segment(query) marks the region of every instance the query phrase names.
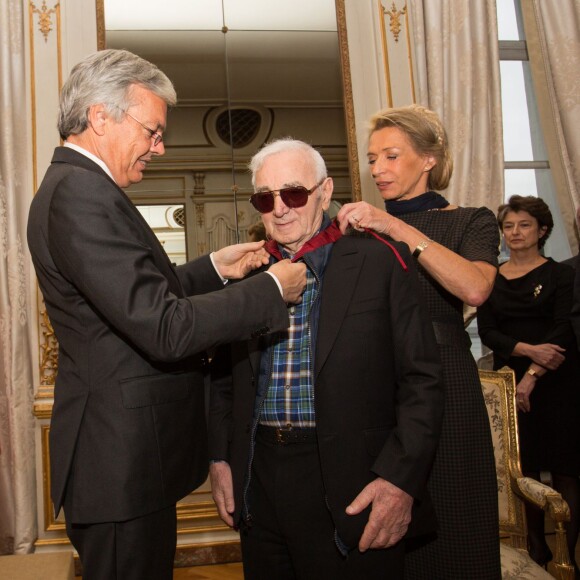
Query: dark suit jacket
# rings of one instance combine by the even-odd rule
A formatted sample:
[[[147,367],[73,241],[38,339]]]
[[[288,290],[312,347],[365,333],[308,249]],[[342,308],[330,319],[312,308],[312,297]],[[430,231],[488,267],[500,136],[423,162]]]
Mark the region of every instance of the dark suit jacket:
[[[52,499],[57,513],[64,502],[67,521],[85,523],[126,520],[169,506],[203,482],[207,474],[207,450],[200,352],[223,341],[247,339],[269,329],[282,329],[288,326],[287,310],[273,279],[265,273],[225,289],[207,256],[175,269],[154,234],[130,200],[96,163],[70,148],[56,148],[51,165],[32,204],[29,217],[28,240],[42,293],[60,348],[50,439]]]
[[[315,404],[318,441],[322,471],[330,509],[340,537],[348,546],[355,547],[368,519],[368,511],[358,516],[347,516],[344,509],[368,483],[380,475],[416,498],[413,535],[434,529],[434,519],[425,488],[438,440],[443,410],[443,394],[440,379],[440,361],[430,318],[421,296],[415,269],[406,246],[396,244],[410,268],[405,272],[390,249],[374,239],[346,236],[335,243],[324,275],[314,364]],[[219,351],[210,398],[210,458],[229,461],[232,469],[235,503],[234,522],[240,522],[243,492],[242,487],[248,467],[260,357],[258,340],[231,345],[231,377],[226,370],[225,350]]]

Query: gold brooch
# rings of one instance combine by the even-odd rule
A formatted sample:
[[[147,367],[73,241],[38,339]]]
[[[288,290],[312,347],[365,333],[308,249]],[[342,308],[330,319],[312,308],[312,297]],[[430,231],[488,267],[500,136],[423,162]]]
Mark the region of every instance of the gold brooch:
[[[541,284],[539,284],[534,288],[533,292],[534,298],[537,298],[540,294],[543,287]]]

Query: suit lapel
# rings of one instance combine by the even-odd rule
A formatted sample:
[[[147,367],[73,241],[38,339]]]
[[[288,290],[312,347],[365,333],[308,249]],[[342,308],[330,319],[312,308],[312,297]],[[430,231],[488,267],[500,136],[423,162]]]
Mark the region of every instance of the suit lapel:
[[[154,254],[157,261],[157,265],[163,272],[168,279],[174,281],[173,291],[180,297],[184,295],[181,283],[165,251],[153,231],[137,208],[124,192],[98,164],[86,156],[71,148],[67,147],[56,147],[52,161],[54,163],[67,163],[100,174],[114,186],[127,208],[141,225],[143,231],[149,240],[149,244]]]
[[[315,359],[315,382],[330,352],[338,334],[357,283],[358,277],[363,264],[364,258],[360,253],[349,241],[347,237],[336,243],[325,271],[322,289],[322,296]]]

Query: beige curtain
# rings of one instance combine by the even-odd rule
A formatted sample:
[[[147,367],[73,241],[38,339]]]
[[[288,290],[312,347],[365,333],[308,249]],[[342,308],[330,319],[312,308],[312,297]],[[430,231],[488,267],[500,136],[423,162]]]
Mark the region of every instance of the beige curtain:
[[[36,534],[35,445],[34,437],[32,362],[30,332],[30,307],[32,291],[31,269],[26,246],[26,219],[31,198],[30,169],[30,145],[27,132],[26,105],[23,2],[19,0],[1,0],[0,5],[0,554],[25,553],[32,550]]]
[[[445,196],[453,203],[465,206],[486,206],[495,211],[503,200],[504,180],[500,79],[496,9],[495,0],[408,0],[407,4],[412,21],[413,38],[417,75],[417,102],[434,110],[441,116],[448,133],[454,161],[454,175]]]
[[[575,221],[575,209],[580,207],[580,0],[522,0],[522,9],[530,63],[537,98],[541,124],[546,143],[552,173],[556,188],[556,195],[573,253],[578,249]]]

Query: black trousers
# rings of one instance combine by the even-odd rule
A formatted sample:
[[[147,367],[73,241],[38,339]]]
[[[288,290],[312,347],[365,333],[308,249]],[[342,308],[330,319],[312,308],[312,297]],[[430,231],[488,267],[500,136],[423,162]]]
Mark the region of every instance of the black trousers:
[[[91,524],[66,523],[67,533],[81,560],[83,580],[173,580],[173,567],[176,545],[176,507],[171,507],[129,521]]]
[[[302,443],[281,445],[261,440],[259,434],[256,441],[252,473],[248,496],[251,521],[241,529],[241,542],[245,580],[318,580],[325,578],[336,580],[367,580],[399,579],[403,577],[404,542],[392,548],[381,550],[370,550],[362,554],[356,548],[345,557],[340,553],[335,541],[335,527],[326,504],[317,443]]]

